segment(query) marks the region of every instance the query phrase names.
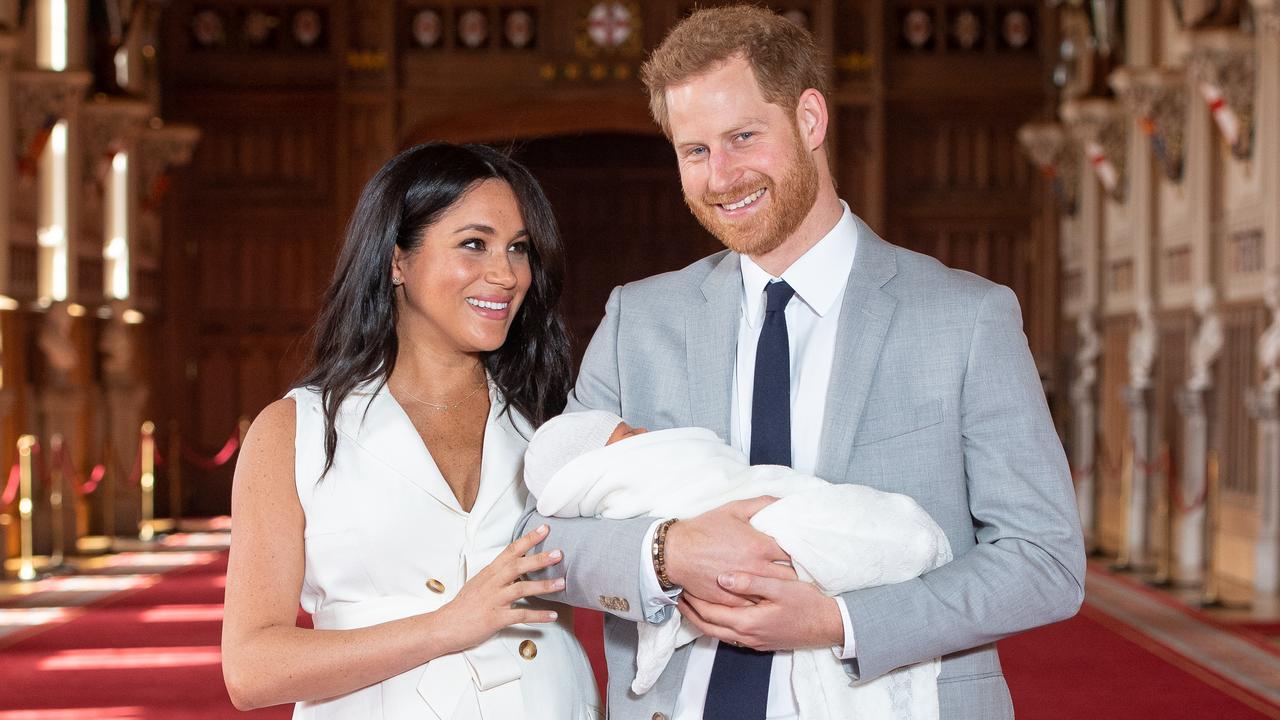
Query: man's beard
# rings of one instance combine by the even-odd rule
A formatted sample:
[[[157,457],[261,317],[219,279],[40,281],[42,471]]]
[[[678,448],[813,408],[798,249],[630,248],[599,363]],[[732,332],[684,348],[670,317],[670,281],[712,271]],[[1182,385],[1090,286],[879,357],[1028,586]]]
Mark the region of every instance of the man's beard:
[[[795,231],[811,210],[816,200],[818,185],[818,175],[816,165],[810,153],[806,151],[797,131],[794,144],[795,152],[791,162],[780,182],[775,182],[771,177],[759,175],[743,180],[726,192],[717,194],[707,193],[697,199],[684,195],[686,204],[700,224],[732,251],[751,256],[763,255],[777,248]],[[718,204],[736,202],[764,187],[766,192],[760,199],[768,198],[769,206],[746,222],[731,222],[719,217]]]

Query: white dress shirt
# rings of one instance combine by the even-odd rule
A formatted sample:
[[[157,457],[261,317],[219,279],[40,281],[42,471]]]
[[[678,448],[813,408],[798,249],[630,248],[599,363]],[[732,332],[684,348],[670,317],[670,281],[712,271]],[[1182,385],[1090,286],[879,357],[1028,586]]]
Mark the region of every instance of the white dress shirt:
[[[811,475],[817,468],[820,440],[842,300],[856,251],[858,232],[852,213],[842,200],[843,214],[830,232],[782,273],[782,277],[796,292],[784,311],[790,348],[792,468]],[[747,256],[741,256],[743,295],[735,365],[729,443],[749,456],[751,441],[751,416],[756,350],[765,311],[765,285],[776,280]],[[672,720],[697,720],[701,719],[718,641],[704,636],[693,644]],[[793,656],[788,650],[775,653],[771,670],[766,717],[770,720],[797,720],[798,710],[790,680]],[[650,545],[659,520],[651,528],[641,548],[642,588],[646,597],[645,617],[657,618],[664,606],[674,605],[680,589],[664,593],[651,566]],[[844,646],[832,648],[838,658],[849,659],[855,657],[855,643],[848,611],[842,599],[836,598],[844,626]]]

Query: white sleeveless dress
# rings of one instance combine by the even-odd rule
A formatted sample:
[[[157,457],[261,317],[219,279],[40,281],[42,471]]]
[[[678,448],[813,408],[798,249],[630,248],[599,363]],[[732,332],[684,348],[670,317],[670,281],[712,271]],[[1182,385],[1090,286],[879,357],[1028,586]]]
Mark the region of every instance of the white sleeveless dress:
[[[305,517],[305,573],[300,601],[318,629],[354,629],[434,611],[453,599],[464,582],[477,573],[510,543],[528,494],[520,480],[529,427],[513,410],[519,430],[502,410],[501,396],[491,387],[491,410],[486,424],[479,493],[471,512],[463,512],[405,412],[384,387],[374,394],[372,382],[357,389],[342,405],[336,419],[338,442],[333,466],[324,478],[324,417],[319,393],[304,389],[291,390],[297,412],[295,481]],[[293,717],[306,719],[461,720],[598,720],[602,715],[590,666],[572,631],[570,608],[538,602],[559,611],[558,623],[510,626],[475,648],[442,657],[369,687],[327,700],[297,704]]]

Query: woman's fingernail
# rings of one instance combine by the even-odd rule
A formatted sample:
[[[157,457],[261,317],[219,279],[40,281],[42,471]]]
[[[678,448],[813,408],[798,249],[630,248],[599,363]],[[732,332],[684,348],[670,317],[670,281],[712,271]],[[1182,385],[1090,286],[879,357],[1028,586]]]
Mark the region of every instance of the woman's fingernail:
[[[555,621],[558,617],[558,613],[553,611],[548,613],[548,617],[550,621]]]
[[[549,557],[552,559],[558,560],[562,558],[563,554],[561,550],[557,549],[548,553]]]
[[[535,532],[540,535],[545,535],[549,531],[549,527],[544,523],[536,528]]]
[[[729,573],[718,575],[718,581],[721,586],[727,588],[733,588],[735,583],[735,578],[733,574]]]
[[[560,590],[564,589],[565,585],[565,578],[558,578],[553,581],[553,588],[556,590]]]

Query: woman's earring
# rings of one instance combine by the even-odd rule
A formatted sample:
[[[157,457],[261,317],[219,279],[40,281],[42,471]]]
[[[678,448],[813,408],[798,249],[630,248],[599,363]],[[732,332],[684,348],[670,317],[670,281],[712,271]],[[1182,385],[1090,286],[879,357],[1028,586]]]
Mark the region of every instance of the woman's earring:
[[[393,277],[392,282],[393,286],[397,287],[402,285],[404,281],[401,277]]]

